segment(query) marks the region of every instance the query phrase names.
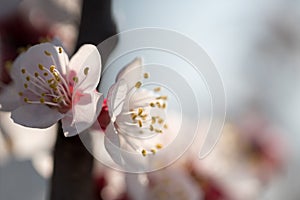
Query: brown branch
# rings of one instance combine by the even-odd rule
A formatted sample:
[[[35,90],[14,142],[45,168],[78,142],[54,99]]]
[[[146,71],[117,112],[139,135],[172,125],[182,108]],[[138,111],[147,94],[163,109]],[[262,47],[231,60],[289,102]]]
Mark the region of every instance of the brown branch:
[[[52,200],[90,200],[94,199],[93,188],[94,190],[92,173],[93,161],[93,157],[86,149],[78,136],[76,136],[69,138],[64,137],[60,122],[59,124],[58,133],[54,153],[54,169],[51,183],[50,198]],[[111,16],[111,0],[83,0],[81,23],[80,26],[78,39],[76,47],[78,49],[82,44],[89,43],[97,45],[98,44],[110,36],[114,35],[116,32],[116,28]],[[108,54],[101,55],[103,64],[106,61]],[[113,44],[110,50],[114,48]]]

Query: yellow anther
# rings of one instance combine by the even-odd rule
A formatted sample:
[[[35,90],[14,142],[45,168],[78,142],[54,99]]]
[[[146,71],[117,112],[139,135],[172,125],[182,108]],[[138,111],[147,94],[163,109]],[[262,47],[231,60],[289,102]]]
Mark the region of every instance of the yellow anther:
[[[158,102],[156,102],[157,107],[160,108],[161,108],[161,104]]]
[[[148,115],[146,114],[142,115],[139,116],[144,120],[146,120],[146,119]]]
[[[156,87],[155,89],[154,87],[154,92],[158,92],[162,90],[161,89],[160,87]]]
[[[61,52],[62,54],[62,48],[60,46],[58,50],[60,54]]]
[[[25,83],[24,86],[25,90],[26,89],[28,88],[28,84]]]
[[[167,108],[166,107],[166,103],[163,103],[162,106],[163,109]]]
[[[154,149],[149,150],[154,154],[156,154],[156,150]]]
[[[157,133],[162,133],[162,130],[158,129],[153,130]]]
[[[149,78],[149,74],[148,73],[144,73],[144,77],[145,79]]]
[[[48,73],[46,72],[45,71],[43,75],[45,76],[48,76]]]
[[[30,81],[30,77],[28,75],[26,78],[27,81]]]
[[[43,93],[42,92],[41,96],[45,96],[47,94]]]
[[[89,70],[89,68],[87,66],[84,70],[84,73],[87,77]]]
[[[136,82],[135,86],[136,88],[140,88],[142,84],[139,80],[138,82]]]
[[[147,154],[147,152],[144,148],[141,152],[143,156],[146,156]]]
[[[17,93],[20,95],[18,96],[23,96],[23,93],[21,92]]]
[[[52,74],[55,70],[55,67],[56,66],[52,65],[50,67],[50,71]]]
[[[21,71],[24,75],[26,72],[26,71],[23,67],[23,69],[21,69]]]
[[[39,75],[38,71],[37,73],[36,71],[34,74],[35,77],[38,77]]]
[[[143,112],[143,109],[142,108],[138,108],[138,114],[140,117]]]
[[[158,121],[159,124],[161,124],[165,121],[161,118],[159,118]]]
[[[156,121],[156,118],[154,117],[151,118],[151,122],[153,125]]]
[[[152,107],[155,107],[155,105],[152,101],[149,105]]]
[[[132,120],[135,120],[136,119],[138,115],[134,113],[131,115]]]
[[[40,98],[40,103],[44,104],[45,103],[45,99],[44,98]]]
[[[55,90],[56,88],[57,90],[57,83],[55,82],[49,85],[50,87],[51,88]]]
[[[160,96],[156,98],[156,99],[160,100],[158,99],[167,100],[167,96]]]
[[[44,53],[45,55],[49,56],[53,55],[51,53],[45,50]]]
[[[50,85],[54,80],[53,77],[52,79],[47,80],[47,81]]]
[[[142,127],[142,121],[140,120],[138,120],[138,123],[139,127]]]
[[[38,66],[40,70],[44,70],[44,66],[41,64],[38,65]]]
[[[56,98],[52,98],[52,102],[57,103],[58,103],[58,99]]]
[[[163,128],[166,129],[168,129],[168,125],[166,124],[164,124]]]
[[[78,83],[78,77],[74,76],[76,77],[73,77],[73,81],[76,83]]]
[[[156,148],[159,149],[161,149],[163,147],[162,144],[156,144]]]
[[[153,131],[154,129],[153,125],[150,125],[149,129],[151,130],[149,131]]]
[[[29,99],[27,97],[23,97],[25,98],[23,99],[25,103],[28,103]]]

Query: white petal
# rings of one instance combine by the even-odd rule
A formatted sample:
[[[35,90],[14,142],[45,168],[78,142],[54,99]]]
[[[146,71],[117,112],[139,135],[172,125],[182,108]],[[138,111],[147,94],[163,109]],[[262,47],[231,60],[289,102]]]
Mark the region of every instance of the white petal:
[[[78,83],[76,84],[75,85],[75,90],[78,90],[84,92],[89,92],[95,89],[99,82],[101,73],[101,58],[98,50],[95,45],[86,44],[88,45],[83,45],[78,51],[72,58],[69,65],[70,69],[74,71],[78,79]],[[71,81],[73,80],[73,77],[71,77],[67,78]],[[73,75],[71,74],[71,76],[75,76]]]
[[[14,61],[12,66],[10,70],[10,75],[14,82],[17,89],[18,90],[22,91],[24,90],[22,79],[21,69],[20,62],[22,60],[25,53],[23,53],[19,55]]]
[[[110,87],[107,97],[107,102],[110,118],[111,116],[113,122],[116,118],[120,113],[123,108],[125,97],[126,99],[127,92],[128,90],[126,82],[122,80],[119,81]]]
[[[114,127],[112,123],[110,123],[107,127],[105,131],[105,135],[104,144],[107,151],[111,157],[115,162],[121,166],[122,166],[122,161],[120,149],[120,142],[119,137],[116,132],[115,133]]]
[[[62,120],[63,127],[65,136],[69,137],[78,134],[92,126],[93,124],[96,120],[101,110],[102,103],[101,102],[101,96],[103,95],[97,92],[93,92],[89,94],[83,94],[77,102],[73,104],[74,106],[72,110],[72,111],[67,112],[70,113]]]
[[[117,76],[116,81],[117,82],[122,79],[124,79],[127,83],[127,85],[129,89],[134,87],[136,83],[137,82],[142,80],[143,72],[142,63],[142,59],[140,58],[135,58],[132,62],[127,65],[119,72]]]
[[[23,68],[25,68],[29,73],[33,74],[36,72],[41,72],[41,71],[38,66],[40,64],[49,69],[51,65],[55,65],[57,70],[62,74],[65,74],[67,65],[69,61],[67,55],[63,50],[63,48],[61,53],[59,53],[59,47],[56,46],[50,43],[41,43],[30,48],[24,54],[20,60],[19,67],[19,71]],[[49,55],[45,55],[49,53],[51,54]]]
[[[11,84],[2,88],[0,92],[0,110],[5,111],[11,111],[15,109],[21,105],[20,98],[18,94],[18,91],[16,91],[15,85]]]
[[[28,104],[19,107],[11,113],[11,117],[15,123],[28,127],[35,128],[45,128],[49,127],[54,124],[64,116],[64,115],[58,112],[57,110],[49,108],[48,106],[42,105],[38,105]]]

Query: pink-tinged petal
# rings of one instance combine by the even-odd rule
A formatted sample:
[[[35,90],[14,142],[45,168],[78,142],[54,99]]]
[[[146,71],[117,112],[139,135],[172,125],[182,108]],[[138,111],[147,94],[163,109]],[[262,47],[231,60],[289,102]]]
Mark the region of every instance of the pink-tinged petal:
[[[116,132],[112,123],[110,123],[107,127],[105,133],[105,137],[104,141],[105,149],[106,149],[108,153],[114,161],[118,164],[122,166],[122,158],[120,150],[120,142],[118,134]]]
[[[1,89],[0,96],[0,110],[3,111],[11,111],[15,109],[21,105],[20,99],[18,93],[18,91],[16,91],[15,85],[11,84],[11,85],[6,86]]]
[[[62,127],[65,137],[69,137],[77,135],[79,133],[74,125],[73,121],[73,117],[72,110],[71,110],[65,114],[64,118],[62,118]]]
[[[98,50],[95,45],[87,44],[81,47],[78,51],[72,58],[70,61],[70,70],[75,72],[74,74],[70,74],[68,79],[72,82],[74,80],[74,76],[75,74],[77,79],[78,79],[74,89],[75,91],[78,90],[82,92],[90,92],[94,90],[98,84],[100,79],[101,71],[101,58]]]
[[[117,116],[118,115],[119,115],[122,110],[124,104],[124,100],[126,97],[128,89],[127,86],[126,82],[122,80],[119,81],[110,87],[107,97],[107,107],[108,105],[109,114],[114,122]]]
[[[85,130],[91,127],[96,120],[101,110],[101,96],[103,95],[97,92],[93,92],[89,94],[82,94],[77,102],[72,104],[74,105],[73,110],[68,112],[66,116],[62,121],[65,136],[68,137],[73,136],[80,133]],[[72,112],[71,114],[69,113]]]
[[[42,105],[27,104],[19,107],[11,113],[11,117],[15,123],[28,127],[35,128],[45,128],[49,127],[54,124],[64,116],[64,115],[58,112],[57,110],[49,108],[48,106]]]
[[[116,81],[117,82],[122,79],[126,81],[128,88],[133,88],[137,82],[142,80],[143,74],[142,62],[142,58],[138,58],[140,57],[136,58],[133,61],[127,65],[119,72],[117,76]]]
[[[66,74],[66,66],[67,68],[69,62],[67,54],[65,52],[62,47],[59,47],[54,45],[50,43],[40,43],[42,44],[35,45],[28,49],[28,51],[24,53],[24,54],[20,60],[19,67],[20,72],[24,67],[30,74],[35,74],[33,73],[37,72],[41,74],[44,72],[39,68],[39,65],[41,65],[48,69],[49,69],[51,65],[54,65],[58,71],[62,74]]]

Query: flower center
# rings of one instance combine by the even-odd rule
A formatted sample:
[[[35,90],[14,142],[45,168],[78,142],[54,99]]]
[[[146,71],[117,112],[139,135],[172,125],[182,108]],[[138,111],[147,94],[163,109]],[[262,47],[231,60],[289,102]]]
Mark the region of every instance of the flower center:
[[[132,89],[126,94],[125,101],[122,111],[117,117],[114,123],[116,129],[119,134],[132,149],[139,152],[144,156],[148,154],[154,155],[157,151],[162,148],[162,144],[158,143],[156,137],[159,137],[159,134],[163,134],[168,127],[166,120],[166,115],[167,101],[168,97],[164,95],[160,95],[161,88],[157,87],[152,90],[148,89],[142,89],[142,82],[138,81]],[[145,73],[143,78],[149,78],[149,74]],[[147,148],[142,143],[146,143]]]
[[[34,72],[29,72],[24,68],[20,69],[23,76],[23,84],[24,90],[19,93],[25,103],[30,104],[44,104],[50,106],[48,107],[53,107],[57,108],[60,112],[64,113],[68,111],[71,106],[72,102],[72,95],[70,89],[71,86],[69,85],[62,74],[57,70],[55,65],[48,66],[48,68],[39,63]],[[49,52],[45,51],[45,54],[49,56],[51,55]]]

